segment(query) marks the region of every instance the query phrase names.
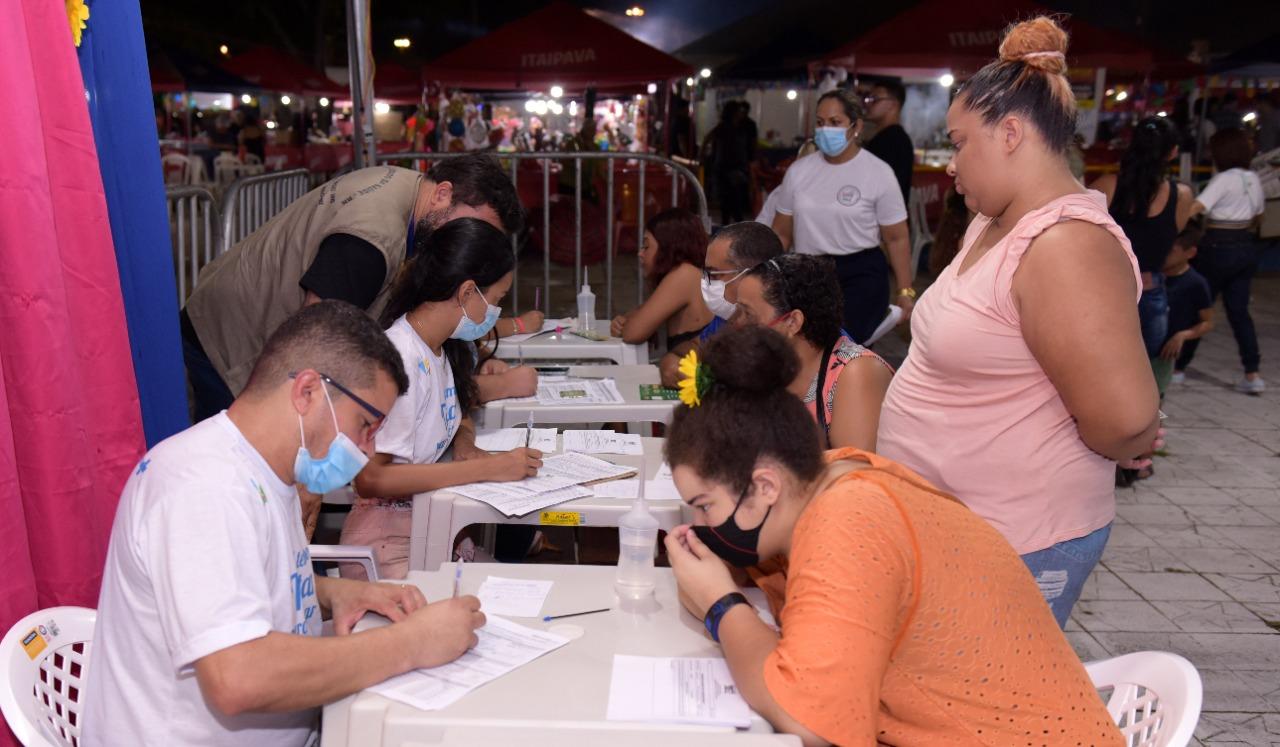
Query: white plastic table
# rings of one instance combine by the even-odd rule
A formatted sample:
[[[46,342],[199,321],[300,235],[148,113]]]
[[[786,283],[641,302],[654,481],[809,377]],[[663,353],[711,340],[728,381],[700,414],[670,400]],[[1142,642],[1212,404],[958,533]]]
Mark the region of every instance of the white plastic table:
[[[413,495],[409,556],[409,570],[433,571],[450,558],[456,534],[470,524],[508,524],[615,527],[620,517],[631,509],[632,500],[590,497],[570,501],[519,517],[509,517],[486,504],[457,494],[447,489]],[[615,455],[594,455],[618,464],[640,467],[643,459],[646,479],[651,479],[662,466],[662,438],[642,438],[644,457]],[[648,502],[650,513],[658,520],[660,529],[667,531],[692,519],[691,510],[680,500],[657,500]]]
[[[607,607],[612,611],[546,623],[530,618],[513,618],[515,622],[573,637],[571,643],[477,689],[443,710],[425,711],[364,691],[324,707],[322,747],[422,747],[442,745],[497,747],[652,747],[800,747],[797,736],[773,734],[768,723],[756,715],[746,732],[730,728],[606,721],[613,654],[680,657],[717,657],[722,655],[698,622],[680,607],[671,569],[657,569],[656,596],[638,609],[621,605],[613,591],[613,566],[470,564],[464,566],[461,591],[474,594],[489,573],[505,577],[551,579],[555,581],[541,612],[551,615]],[[433,573],[411,572],[406,581],[420,587],[430,601],[450,596],[454,572],[451,563]],[[358,630],[386,623],[373,614],[357,625]]]
[[[608,339],[601,341],[594,341],[572,334],[568,329],[560,334],[551,333],[539,334],[522,341],[515,341],[511,338],[500,340],[496,354],[500,359],[510,361],[524,360],[528,361],[588,361],[605,360],[621,365],[634,365],[648,363],[648,343],[628,344],[620,338],[610,336],[610,320],[597,320],[594,326],[595,331]],[[517,335],[514,339],[519,340],[524,335]],[[572,326],[572,319],[567,322]]]
[[[656,365],[585,365],[568,367],[568,375],[598,378],[613,378],[624,401],[622,404],[569,404],[541,405],[510,400],[496,400],[485,404],[475,415],[477,428],[492,429],[524,425],[532,411],[535,424],[602,423],[610,422],[629,423],[669,423],[676,407],[680,404],[678,400],[644,400],[640,398],[639,387],[644,384],[656,385],[660,383],[660,375]]]

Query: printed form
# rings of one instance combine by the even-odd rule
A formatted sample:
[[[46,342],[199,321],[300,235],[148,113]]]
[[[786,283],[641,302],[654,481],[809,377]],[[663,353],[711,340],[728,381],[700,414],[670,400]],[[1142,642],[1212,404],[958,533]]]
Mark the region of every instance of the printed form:
[[[725,661],[720,658],[675,658],[614,655],[607,715],[608,720],[732,726],[742,728],[750,726],[751,710],[738,692]]]
[[[392,678],[369,689],[384,696],[423,710],[437,710],[447,707],[471,691],[508,673],[568,643],[568,638],[523,626],[495,616],[489,616],[485,626],[477,630],[478,644],[454,662],[430,669],[418,669]]]

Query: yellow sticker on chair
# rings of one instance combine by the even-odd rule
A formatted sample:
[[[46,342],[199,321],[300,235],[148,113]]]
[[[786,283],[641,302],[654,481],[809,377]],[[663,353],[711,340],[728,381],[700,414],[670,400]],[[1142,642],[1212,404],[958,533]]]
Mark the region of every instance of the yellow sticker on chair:
[[[38,629],[33,628],[27,635],[22,638],[22,645],[30,659],[34,660],[46,647],[46,641],[44,637],[40,635]]]
[[[540,515],[540,525],[563,526],[579,526],[582,522],[580,512],[572,511],[542,511]]]

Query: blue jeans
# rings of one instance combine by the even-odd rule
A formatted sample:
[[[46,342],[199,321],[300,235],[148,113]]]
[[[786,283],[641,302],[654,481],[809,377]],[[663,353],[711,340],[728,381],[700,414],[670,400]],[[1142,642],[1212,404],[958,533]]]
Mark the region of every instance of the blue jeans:
[[[1155,285],[1152,289],[1143,291],[1138,304],[1142,337],[1148,358],[1153,359],[1158,358],[1168,334],[1169,302],[1162,274],[1154,273]]]
[[[1061,542],[1050,547],[1020,556],[1031,572],[1050,607],[1060,627],[1065,627],[1071,610],[1081,594],[1084,584],[1101,557],[1111,530],[1109,524],[1085,536]]]

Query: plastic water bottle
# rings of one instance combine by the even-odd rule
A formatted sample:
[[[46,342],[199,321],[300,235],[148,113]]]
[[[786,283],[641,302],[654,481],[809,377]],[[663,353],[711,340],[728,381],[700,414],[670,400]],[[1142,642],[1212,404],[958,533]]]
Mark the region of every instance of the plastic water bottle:
[[[619,519],[619,556],[615,580],[615,589],[621,598],[638,600],[653,594],[655,587],[654,555],[659,525],[657,520],[649,511],[642,492],[633,505],[632,509]]]
[[[578,331],[585,332],[590,332],[594,330],[596,318],[595,319],[596,298],[588,283],[584,283],[577,297],[578,319]]]

